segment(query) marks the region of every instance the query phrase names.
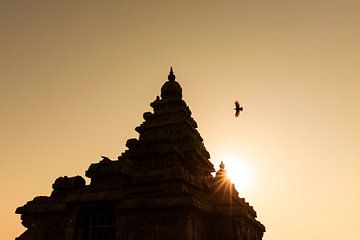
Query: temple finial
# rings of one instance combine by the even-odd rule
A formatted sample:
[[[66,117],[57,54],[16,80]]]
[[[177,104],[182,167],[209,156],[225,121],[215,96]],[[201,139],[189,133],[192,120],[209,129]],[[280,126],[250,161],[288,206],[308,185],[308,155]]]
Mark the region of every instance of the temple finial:
[[[175,81],[175,77],[176,78],[174,74],[173,73],[173,69],[171,66],[170,71],[170,72],[168,76],[168,80],[171,81]]]
[[[221,170],[224,170],[225,166],[225,164],[221,161],[220,165],[219,166]]]

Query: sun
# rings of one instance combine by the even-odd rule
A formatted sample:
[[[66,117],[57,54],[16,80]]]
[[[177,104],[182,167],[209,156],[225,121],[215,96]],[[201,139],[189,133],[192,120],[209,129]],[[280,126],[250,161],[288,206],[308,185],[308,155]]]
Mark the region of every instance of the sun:
[[[225,169],[229,178],[231,182],[235,184],[236,188],[239,192],[240,195],[248,193],[250,191],[252,183],[252,173],[251,168],[249,162],[239,155],[237,154],[225,154],[220,157],[220,159],[225,165]]]

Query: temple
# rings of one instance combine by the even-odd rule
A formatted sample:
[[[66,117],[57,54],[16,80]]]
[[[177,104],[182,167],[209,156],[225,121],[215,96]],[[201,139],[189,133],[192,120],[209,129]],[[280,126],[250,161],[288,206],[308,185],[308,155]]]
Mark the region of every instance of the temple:
[[[144,122],[135,129],[139,134],[138,139],[129,139],[126,143],[127,149],[115,160],[104,157],[97,163],[91,164],[85,175],[92,180],[88,186],[81,176],[57,178],[53,185],[53,190],[50,196],[38,196],[21,207],[17,208],[16,213],[21,214],[22,224],[28,229],[16,240],[183,240],[261,240],[266,229],[256,218],[256,211],[238,193],[226,174],[225,165],[221,163],[220,168],[213,177],[214,167],[209,160],[210,156],[197,129],[197,124],[191,116],[191,110],[182,98],[182,90],[171,68],[168,79],[161,88],[161,94],[150,105],[154,110],[143,114]]]

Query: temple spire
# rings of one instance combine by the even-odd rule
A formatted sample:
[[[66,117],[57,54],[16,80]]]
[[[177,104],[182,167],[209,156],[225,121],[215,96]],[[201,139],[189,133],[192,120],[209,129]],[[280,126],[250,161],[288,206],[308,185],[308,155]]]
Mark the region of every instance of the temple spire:
[[[220,165],[219,166],[221,170],[224,170],[225,168],[225,164],[221,161]]]
[[[170,72],[168,76],[168,80],[171,81],[175,81],[175,77],[176,78],[173,72],[173,68],[171,66],[170,71]]]

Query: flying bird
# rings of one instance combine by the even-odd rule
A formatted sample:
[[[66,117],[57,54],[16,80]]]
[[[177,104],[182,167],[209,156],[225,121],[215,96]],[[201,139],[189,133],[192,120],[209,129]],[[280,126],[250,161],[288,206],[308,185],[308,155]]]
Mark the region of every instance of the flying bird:
[[[240,111],[243,111],[243,107],[240,107],[240,105],[238,101],[235,101],[235,109],[234,107],[235,112],[235,116],[238,117],[240,113]]]

